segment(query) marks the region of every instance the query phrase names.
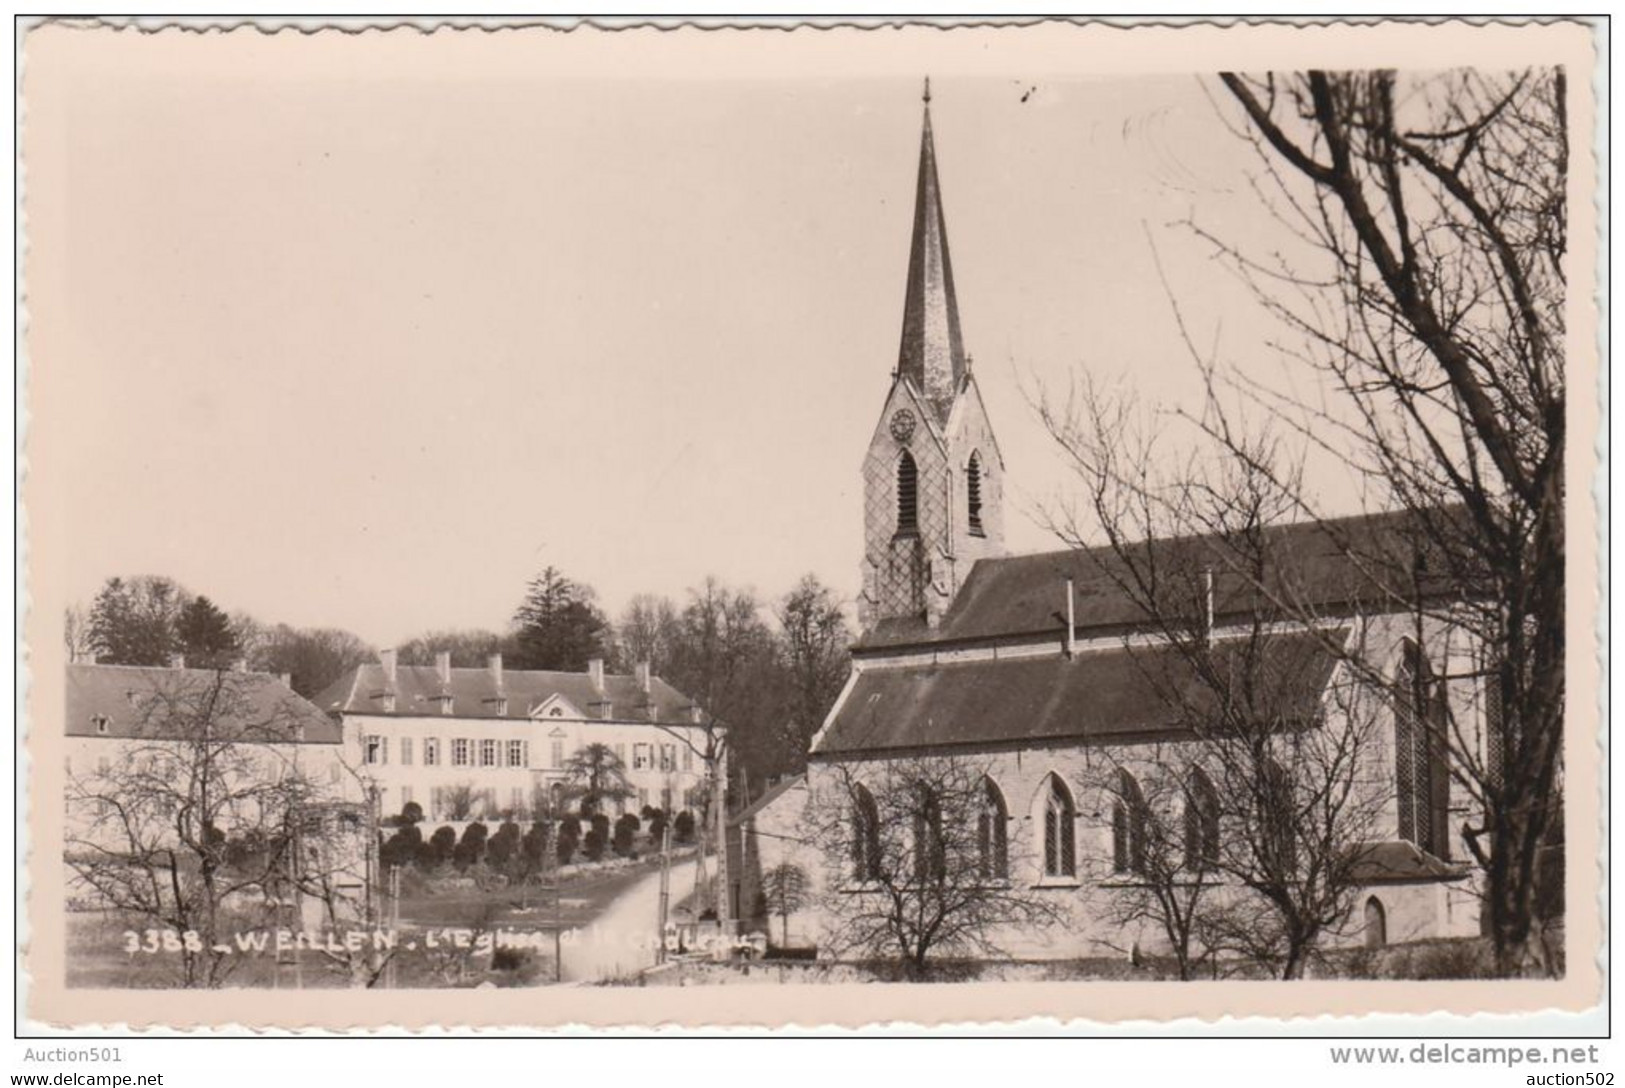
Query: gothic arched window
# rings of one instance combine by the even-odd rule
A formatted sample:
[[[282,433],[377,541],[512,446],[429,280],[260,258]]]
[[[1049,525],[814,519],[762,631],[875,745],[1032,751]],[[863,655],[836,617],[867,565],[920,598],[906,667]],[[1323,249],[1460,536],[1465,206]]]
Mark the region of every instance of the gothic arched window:
[[[1008,847],[1007,842],[1008,810],[1001,792],[990,776],[984,780],[985,792],[978,818],[978,847],[979,875],[984,879],[999,880],[1008,879]]]
[[[1262,860],[1267,870],[1273,869],[1279,880],[1297,871],[1297,847],[1296,838],[1298,823],[1295,792],[1291,778],[1283,767],[1273,759],[1265,757],[1258,792],[1259,807],[1258,820]]]
[[[1043,841],[1044,875],[1050,877],[1072,877],[1075,873],[1075,819],[1076,811],[1071,795],[1059,778],[1053,775],[1049,777],[1044,809]]]
[[[1149,814],[1142,790],[1134,776],[1126,770],[1118,770],[1112,813],[1113,847],[1113,866],[1116,873],[1141,873],[1145,868],[1146,826]]]
[[[1187,780],[1185,794],[1185,832],[1184,855],[1186,867],[1198,871],[1211,870],[1217,866],[1219,858],[1219,800],[1217,792],[1211,781],[1202,769],[1193,766]]]
[[[899,457],[897,465],[897,535],[912,535],[918,533],[918,469],[914,459],[909,451],[903,450]]]
[[[969,532],[979,536],[984,534],[982,519],[982,470],[979,452],[973,452],[970,457],[966,472],[966,484],[968,519]]]
[[[928,786],[921,786],[916,793],[914,820],[914,860],[916,881],[921,884],[940,884],[945,880],[947,863],[941,804],[937,791]]]
[[[881,865],[880,842],[880,826],[878,810],[872,795],[863,785],[853,785],[852,792],[853,810],[852,814],[853,832],[851,847],[854,878],[860,881],[879,879]]]
[[[1443,760],[1447,711],[1443,686],[1435,682],[1429,664],[1415,643],[1405,641],[1394,685],[1395,729],[1395,767],[1399,837],[1440,858],[1448,857],[1448,781]]]

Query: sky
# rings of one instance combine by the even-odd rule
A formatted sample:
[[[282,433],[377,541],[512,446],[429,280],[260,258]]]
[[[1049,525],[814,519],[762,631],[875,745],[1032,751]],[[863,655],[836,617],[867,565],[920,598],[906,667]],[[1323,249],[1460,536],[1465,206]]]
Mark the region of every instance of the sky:
[[[1035,388],[1061,388],[1084,372],[1158,402],[1192,397],[1196,370],[1174,327],[1167,292],[1177,296],[1197,340],[1267,378],[1286,365],[1264,347],[1272,330],[1183,219],[1268,249],[1288,242],[1248,188],[1255,152],[1221,123],[1220,89],[1189,74],[1102,76],[1050,65],[960,71],[930,50],[887,63],[752,56],[751,63],[621,67],[612,51],[557,64],[558,48],[519,34],[468,36],[169,35],[33,40],[24,77],[29,364],[35,372],[29,446],[53,471],[29,518],[60,547],[62,603],[87,602],[107,576],[162,573],[264,621],[344,627],[381,646],[439,627],[504,627],[529,578],[549,564],[594,587],[612,615],[639,591],[678,598],[709,574],[775,599],[808,571],[852,597],[862,551],[859,465],[896,363],[921,121],[920,78],[933,64],[933,126],[964,336],[1006,460],[1008,546],[1017,552],[1056,547],[1040,512],[1077,485],[1029,402]]]

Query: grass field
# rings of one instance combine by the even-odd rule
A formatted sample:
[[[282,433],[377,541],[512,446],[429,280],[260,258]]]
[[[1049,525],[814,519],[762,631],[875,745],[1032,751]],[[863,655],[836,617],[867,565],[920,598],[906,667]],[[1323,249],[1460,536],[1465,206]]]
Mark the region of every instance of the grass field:
[[[552,933],[588,925],[608,908],[621,892],[659,867],[658,858],[633,863],[575,872],[564,880],[557,895],[535,886],[482,888],[440,881],[402,894],[393,970],[377,984],[412,988],[541,984],[553,980]],[[68,914],[66,980],[69,988],[165,989],[183,986],[178,954],[161,949],[127,951],[133,931],[138,946],[151,921],[103,912],[79,911]],[[307,949],[294,954],[295,963],[278,965],[270,943],[273,939],[263,919],[246,917],[224,927],[232,943],[241,935],[250,947],[230,954],[224,986],[238,988],[338,988],[352,984],[347,968],[319,950]],[[468,934],[499,933],[520,946],[504,952],[475,946]],[[266,937],[266,951],[252,947],[255,934]]]

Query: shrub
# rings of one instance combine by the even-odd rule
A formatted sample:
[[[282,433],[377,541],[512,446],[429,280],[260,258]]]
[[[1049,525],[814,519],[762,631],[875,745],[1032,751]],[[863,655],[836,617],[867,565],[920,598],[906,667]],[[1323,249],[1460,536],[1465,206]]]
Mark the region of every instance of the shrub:
[[[654,813],[659,810],[647,804],[642,806],[639,814],[644,820],[652,819]]]
[[[466,850],[471,859],[469,863],[478,862],[484,857],[489,836],[488,829],[484,823],[475,821],[466,828],[458,847]]]
[[[561,822],[559,829],[557,848],[560,865],[569,864],[579,845],[581,827],[580,822],[572,817]]]
[[[429,841],[428,845],[431,851],[432,864],[437,865],[443,864],[450,859],[453,851],[457,844],[457,836],[455,830],[448,825],[443,825],[434,832]]]
[[[674,822],[674,831],[678,842],[685,844],[693,842],[696,821],[692,812],[685,809],[678,814]]]
[[[399,828],[380,849],[380,861],[386,867],[402,866],[415,863],[424,844],[421,832],[415,825],[407,824]]]
[[[610,820],[606,814],[594,814],[591,819],[591,830],[597,832],[606,843],[609,839],[611,828]]]
[[[626,822],[626,818],[616,822],[612,842],[613,847],[616,854],[623,857],[633,857],[634,832],[633,825]],[[632,822],[636,823],[636,818],[631,816]]]
[[[652,842],[658,847],[662,844],[667,821],[664,813],[657,808],[648,820],[648,832]]]
[[[483,843],[471,843],[465,836],[464,840],[458,843],[453,851],[452,858],[455,867],[460,871],[466,871],[480,860],[480,853],[483,847]]]
[[[502,824],[486,845],[486,857],[489,865],[498,869],[505,869],[520,850],[520,832],[517,824],[510,821]]]
[[[587,860],[596,862],[602,858],[606,844],[605,836],[601,833],[596,825],[587,834],[583,846],[583,852]]]
[[[405,803],[398,818],[403,826],[416,824],[424,821],[424,811],[419,803],[413,801]]]
[[[527,871],[533,871],[541,868],[545,859],[551,830],[548,824],[537,821],[524,835],[520,844],[520,856]]]

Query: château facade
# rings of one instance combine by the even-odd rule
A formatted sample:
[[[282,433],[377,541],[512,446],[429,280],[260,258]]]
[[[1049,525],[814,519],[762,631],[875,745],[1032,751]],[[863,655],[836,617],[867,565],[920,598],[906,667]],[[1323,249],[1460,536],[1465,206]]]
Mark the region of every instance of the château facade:
[[[604,744],[619,759],[630,795],[609,802],[612,816],[650,806],[671,812],[698,807],[698,789],[705,783],[708,733],[702,710],[642,664],[629,676],[606,673],[602,660],[591,661],[586,673],[506,669],[500,655],[491,655],[485,668],[452,667],[448,652],[441,651],[434,666],[400,665],[396,650],[385,650],[376,662],[356,667],[315,698],[315,703],[335,718],[362,774],[377,793],[380,814],[390,816],[415,802],[433,822],[523,818],[548,809],[559,811],[577,782],[571,762],[587,745]]]

